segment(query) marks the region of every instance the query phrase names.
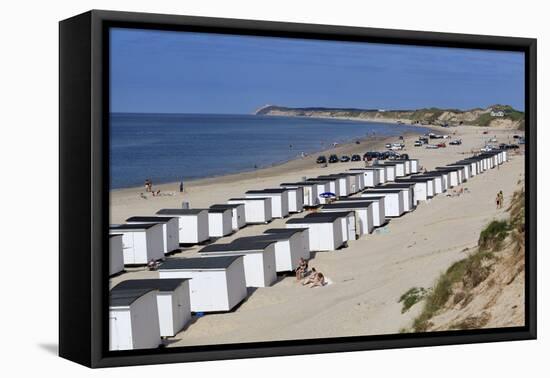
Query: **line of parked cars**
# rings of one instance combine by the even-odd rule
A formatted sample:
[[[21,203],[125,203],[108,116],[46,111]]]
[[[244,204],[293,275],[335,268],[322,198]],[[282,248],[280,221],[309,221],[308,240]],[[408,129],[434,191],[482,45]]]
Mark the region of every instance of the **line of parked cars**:
[[[331,154],[328,158],[324,155],[320,155],[315,161],[319,164],[325,164],[328,162],[329,164],[341,162],[360,161],[361,161],[361,156],[356,154],[355,154],[350,157],[347,155],[343,155],[339,157],[335,154]]]

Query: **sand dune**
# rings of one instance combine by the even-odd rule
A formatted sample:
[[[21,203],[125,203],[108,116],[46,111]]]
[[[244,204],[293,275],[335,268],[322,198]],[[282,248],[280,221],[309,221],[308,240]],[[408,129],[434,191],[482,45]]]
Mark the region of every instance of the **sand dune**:
[[[524,172],[524,158],[522,154],[511,154],[509,162],[475,177],[462,185],[470,191],[456,198],[440,195],[429,201],[420,203],[416,210],[390,222],[385,228],[356,241],[350,242],[349,247],[338,251],[316,253],[309,263],[330,278],[332,284],[322,288],[310,289],[297,284],[292,277],[281,278],[272,287],[255,289],[244,303],[231,313],[209,315],[195,319],[189,327],[170,341],[170,346],[250,342],[396,333],[403,327],[407,327],[420,310],[419,305],[402,315],[398,298],[413,286],[430,287],[441,273],[454,262],[465,256],[464,249],[476,245],[480,230],[492,219],[504,216],[504,210],[495,210],[494,199],[497,190],[503,190],[506,200],[511,196]],[[324,168],[315,165],[314,156],[264,170],[198,181],[186,185],[186,193],[172,196],[139,198],[140,189],[128,189],[113,191],[111,195],[111,222],[122,222],[131,215],[148,215],[163,207],[180,207],[182,201],[189,201],[192,207],[205,207],[214,203],[224,203],[227,198],[243,194],[246,190],[277,186],[282,182],[360,167],[363,163],[340,163]],[[413,136],[406,136],[407,153],[429,169],[467,157],[473,150],[482,147],[486,139],[495,135],[500,142],[508,142],[515,131],[505,129],[491,130],[489,136],[481,133],[488,128],[461,126],[450,129],[441,129],[441,133],[454,133],[463,140],[463,145],[434,150],[412,147]],[[268,225],[249,226],[217,242],[224,242],[240,236],[259,234],[266,228],[283,227],[286,220],[276,220]],[[156,273],[135,269],[112,279],[111,286],[122,280],[141,277],[155,277]],[[334,153],[363,153],[370,148],[363,143],[338,147]],[[193,256],[199,248],[193,246],[175,256]],[[177,191],[176,183],[159,186],[162,192]]]

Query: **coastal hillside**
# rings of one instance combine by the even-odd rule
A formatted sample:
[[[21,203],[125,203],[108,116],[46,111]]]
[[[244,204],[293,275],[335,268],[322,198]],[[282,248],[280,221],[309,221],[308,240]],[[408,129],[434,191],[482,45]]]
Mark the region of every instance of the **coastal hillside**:
[[[470,125],[515,128],[523,130],[525,126],[525,114],[507,105],[494,105],[483,109],[479,108],[468,110],[429,108],[413,110],[360,109],[356,108],[331,108],[317,107],[295,108],[272,105],[266,105],[255,111],[255,115],[282,116],[298,116],[303,117],[356,119],[389,122],[400,122],[427,125],[448,125],[452,126],[461,125]]]
[[[423,310],[413,323],[412,330],[416,332],[523,326],[525,321],[524,305],[525,271],[525,193],[523,187],[515,192],[508,210],[510,218],[502,220],[494,220],[481,232],[477,248],[469,253],[468,257],[453,264],[438,280],[432,289],[415,288],[405,294],[411,305],[418,300],[424,299]]]

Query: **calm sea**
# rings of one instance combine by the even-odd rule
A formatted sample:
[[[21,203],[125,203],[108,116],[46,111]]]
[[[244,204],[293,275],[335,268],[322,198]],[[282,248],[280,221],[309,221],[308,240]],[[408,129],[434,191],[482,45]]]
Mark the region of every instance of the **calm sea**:
[[[277,164],[300,156],[302,152],[311,153],[325,149],[335,142],[341,143],[369,135],[384,136],[399,135],[409,131],[419,131],[419,127],[342,120],[245,115],[148,114],[115,113],[111,115],[110,136],[111,189],[141,186],[146,178],[152,179],[154,183],[175,182],[245,171]]]

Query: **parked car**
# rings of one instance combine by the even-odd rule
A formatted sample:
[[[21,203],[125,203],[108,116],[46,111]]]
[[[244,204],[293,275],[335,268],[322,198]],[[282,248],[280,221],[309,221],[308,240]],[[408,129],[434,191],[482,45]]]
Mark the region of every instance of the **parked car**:
[[[521,136],[516,134],[512,136],[514,137],[512,138],[516,139],[520,139],[521,137]]]
[[[361,161],[361,159],[360,155],[354,154],[353,156],[352,154],[351,161]]]
[[[437,149],[440,147],[437,145],[432,144],[428,144],[424,147],[427,149]]]
[[[321,164],[325,164],[327,161],[326,156],[322,155],[320,156],[316,159],[316,163]]]
[[[436,145],[440,148],[446,148],[446,145],[443,141],[442,143],[439,143]]]
[[[497,141],[497,139],[496,138],[493,138],[489,139],[489,142],[492,143],[496,143]]]
[[[339,157],[338,159],[337,155],[334,154],[329,156],[329,161],[327,162],[331,163],[335,163],[339,162]]]
[[[345,155],[344,155],[340,157],[340,162],[349,162],[351,160],[349,156]]]
[[[392,147],[392,144],[391,143],[387,143],[386,145],[385,143],[385,148],[389,148],[388,149]]]
[[[366,152],[363,156],[363,159],[366,161],[370,161],[374,159],[378,159],[381,153],[373,151],[368,151],[370,152]]]
[[[414,146],[417,147],[419,147],[423,145],[423,142],[419,140],[418,140],[414,142]]]
[[[450,141],[449,144],[452,145],[461,145],[462,143],[461,139],[457,139],[457,140]]]
[[[521,137],[523,138],[519,138],[518,140],[518,144],[525,144],[525,138]]]
[[[429,137],[425,136],[421,136],[420,138],[419,136],[419,141],[425,144],[427,144],[429,141]]]

